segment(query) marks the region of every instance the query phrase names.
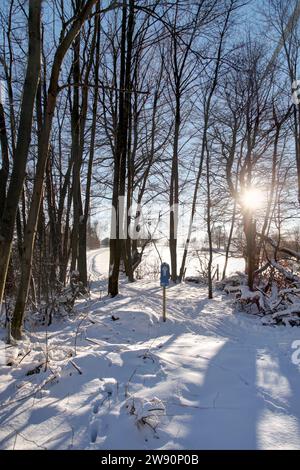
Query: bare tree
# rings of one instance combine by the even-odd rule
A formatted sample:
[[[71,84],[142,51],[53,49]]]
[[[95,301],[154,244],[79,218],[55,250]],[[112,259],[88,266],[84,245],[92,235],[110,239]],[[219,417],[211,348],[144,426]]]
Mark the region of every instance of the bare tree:
[[[16,303],[12,320],[12,327],[11,331],[14,338],[19,339],[21,336],[21,332],[27,298],[32,266],[32,259],[36,230],[41,204],[45,171],[49,154],[49,143],[52,127],[53,119],[59,88],[58,82],[62,63],[65,56],[72,43],[76,38],[82,26],[90,14],[97,0],[88,0],[73,20],[68,30],[65,24],[60,36],[61,40],[56,50],[52,66],[50,80],[45,107],[45,117],[41,133],[38,158],[37,166],[32,197],[30,207],[24,238],[24,250],[21,269],[21,276]],[[115,7],[114,1],[104,10],[107,11]]]
[[[41,0],[30,0],[29,4],[28,27],[29,44],[28,47],[28,61],[26,75],[24,83],[17,140],[11,176],[0,223],[0,306],[2,303],[11,252],[15,223],[19,202],[23,187],[30,143],[31,139],[33,112],[40,72],[41,54]]]

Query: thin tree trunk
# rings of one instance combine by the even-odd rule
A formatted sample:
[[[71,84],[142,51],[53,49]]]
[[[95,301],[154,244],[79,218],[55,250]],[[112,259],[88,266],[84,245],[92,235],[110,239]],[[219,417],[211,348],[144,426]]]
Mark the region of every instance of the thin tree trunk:
[[[207,147],[206,149],[207,153],[206,160],[206,172],[207,194],[207,229],[209,248],[208,274],[208,298],[211,299],[213,298],[212,274],[213,251],[212,238],[211,214],[212,205],[211,202],[211,194],[210,171],[210,155]]]
[[[80,123],[79,85],[81,77],[80,66],[80,35],[78,35],[75,41],[74,48],[72,74],[74,83],[73,92],[73,99],[71,112],[72,144],[71,157],[73,161],[72,194],[73,192],[73,219],[72,242],[71,272],[75,271],[77,267],[78,254],[79,230],[80,219],[82,215],[81,185],[80,182],[80,174],[82,159],[80,144],[80,129],[81,121]]]
[[[179,193],[179,184],[178,177],[179,179],[178,158],[179,135],[181,119],[181,108],[180,89],[178,89],[176,95],[176,101],[175,124],[173,144],[173,153],[171,173],[170,194],[170,229],[169,240],[171,264],[171,278],[173,282],[176,282],[178,278],[177,273],[177,237],[178,215]]]
[[[99,91],[99,77],[100,55],[100,6],[98,3],[96,10],[93,39],[90,49],[90,56],[85,77],[85,83],[86,85],[83,91],[81,121],[81,135],[80,139],[81,157],[82,158],[84,146],[84,139],[86,120],[88,105],[88,82],[94,59],[94,55],[96,58],[95,62],[94,81],[95,79],[92,118],[91,139],[90,143],[88,165],[85,197],[85,202],[82,216],[79,222],[79,230],[78,234],[79,238],[78,245],[78,264],[79,278],[85,288],[88,284],[87,265],[87,227],[90,209],[90,197],[94,156],[95,139],[96,135],[97,115]]]
[[[228,263],[230,250],[232,239],[234,228],[236,216],[236,208],[237,204],[235,199],[234,204],[233,211],[231,220],[231,224],[229,234],[227,243],[225,257],[225,261],[222,276],[222,280],[224,280],[226,276],[226,274]]]
[[[253,291],[254,285],[254,280],[255,272],[257,268],[256,257],[256,253],[257,249],[256,244],[256,223],[249,211],[248,213],[244,215],[244,228],[246,239],[247,266],[248,286],[251,292]]]
[[[207,102],[204,105],[204,125],[201,149],[200,160],[195,185],[193,196],[192,207],[189,223],[188,232],[185,244],[179,277],[180,283],[182,280],[185,272],[185,268],[192,232],[192,230],[197,203],[197,198],[204,160],[206,145],[207,147],[207,135],[209,127],[209,119],[211,107],[211,104],[218,82],[222,56],[223,45],[228,24],[231,13],[232,4],[227,13],[223,28],[220,37],[216,61],[211,88],[208,94]]]
[[[0,101],[0,140],[2,159],[2,165],[0,171],[0,221],[3,214],[4,209],[4,205],[6,198],[6,192],[9,173],[9,160],[8,143],[6,127],[5,117],[3,105]]]
[[[129,115],[128,145],[127,170],[127,200],[126,204],[127,214],[124,216],[127,217],[127,227],[129,227],[131,220],[130,209],[132,204],[133,188],[133,179],[134,165],[133,160],[134,156],[132,152],[131,144],[132,138],[132,116],[131,103],[129,103],[130,110]],[[132,241],[130,236],[128,232],[125,242],[125,253],[124,260],[127,278],[128,278],[129,282],[134,282],[134,276],[132,254]]]

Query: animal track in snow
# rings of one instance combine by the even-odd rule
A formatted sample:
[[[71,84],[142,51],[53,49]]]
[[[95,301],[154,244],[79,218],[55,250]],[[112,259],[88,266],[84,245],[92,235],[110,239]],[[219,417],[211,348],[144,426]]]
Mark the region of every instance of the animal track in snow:
[[[90,437],[92,443],[95,443],[97,439],[98,433],[98,424],[96,421],[92,423]]]
[[[93,407],[93,413],[96,414],[99,412],[99,408],[100,404],[99,402],[96,402]]]
[[[100,397],[91,404],[91,414],[89,430],[89,436],[91,444],[95,444],[100,445],[106,439],[107,431],[109,426],[106,420],[106,416],[107,410],[111,408],[111,400],[116,402],[118,393],[118,384],[114,378],[108,378],[103,381],[101,386],[100,393]]]

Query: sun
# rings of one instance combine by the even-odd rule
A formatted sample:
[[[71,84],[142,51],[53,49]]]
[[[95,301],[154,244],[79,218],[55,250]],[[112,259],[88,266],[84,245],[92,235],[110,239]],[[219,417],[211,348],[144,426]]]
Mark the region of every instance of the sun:
[[[241,203],[244,208],[248,210],[253,210],[251,211],[258,209],[262,206],[262,202],[263,198],[262,193],[259,189],[255,188],[248,188],[243,191],[241,197]]]

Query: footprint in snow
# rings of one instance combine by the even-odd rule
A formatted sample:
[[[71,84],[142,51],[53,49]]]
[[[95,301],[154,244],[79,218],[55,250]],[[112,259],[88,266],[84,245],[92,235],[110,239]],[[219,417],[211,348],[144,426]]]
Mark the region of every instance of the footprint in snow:
[[[90,437],[91,443],[95,443],[97,439],[98,433],[98,423],[96,422],[94,422],[91,427],[91,432]]]
[[[105,439],[107,435],[109,426],[108,423],[105,423],[105,419],[106,419],[105,415],[100,417],[95,418],[92,422],[90,426],[90,440],[91,444],[95,444],[96,443],[101,444]]]
[[[116,401],[118,394],[118,390],[117,383],[115,379],[111,378],[112,379],[105,379],[105,380],[100,389],[101,397],[92,403],[91,408],[92,413],[91,414],[89,430],[91,444],[95,444],[97,442],[99,444],[105,440],[109,426],[106,422],[106,413],[110,410],[111,406],[111,400]]]
[[[100,402],[96,402],[93,407],[93,413],[96,414],[99,412]]]

